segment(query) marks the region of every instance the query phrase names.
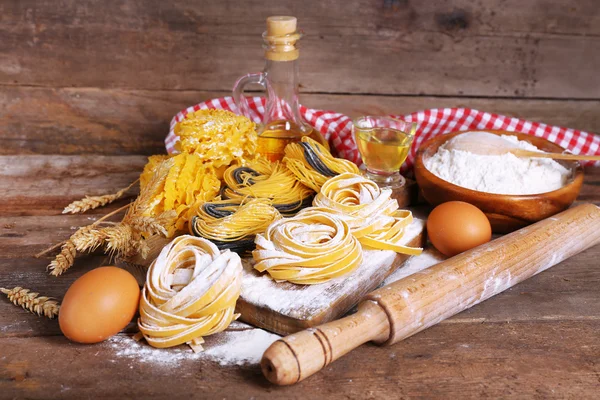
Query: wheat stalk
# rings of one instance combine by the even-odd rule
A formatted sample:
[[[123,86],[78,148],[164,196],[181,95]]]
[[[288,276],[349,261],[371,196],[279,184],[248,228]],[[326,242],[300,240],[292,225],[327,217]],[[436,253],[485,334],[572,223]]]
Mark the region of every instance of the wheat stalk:
[[[76,254],[76,247],[74,243],[69,239],[62,245],[60,253],[56,256],[54,260],[48,265],[47,269],[49,270],[51,275],[58,276],[63,273],[73,265]]]
[[[107,214],[100,218],[90,225],[85,227],[93,227],[101,223],[108,223],[104,221],[110,217],[128,208],[132,204],[128,204],[115,210]],[[52,251],[64,245],[67,241],[63,241],[56,244],[38,253],[33,257],[39,258]],[[76,231],[74,235],[78,234]],[[82,229],[84,228],[79,228]]]
[[[146,259],[150,251],[150,248],[146,240],[140,237],[138,240],[134,241],[133,245],[137,253],[140,254],[143,259]]]
[[[77,213],[81,213],[107,205],[122,197],[126,191],[139,181],[138,179],[128,186],[129,187],[124,188],[113,194],[109,194],[98,196],[88,196],[86,195],[83,199],[75,201],[71,203],[63,210],[62,214],[70,213],[74,214]]]
[[[121,256],[130,255],[134,250],[133,241],[134,243],[134,232],[131,226],[125,223],[121,223],[114,226],[105,228],[102,229],[103,234],[106,235],[105,244],[106,251],[112,256],[116,255]]]
[[[144,217],[135,216],[131,217],[128,222],[135,229],[141,232],[146,233],[151,235],[156,234],[160,234],[166,237],[168,234],[169,227],[174,224],[177,213],[173,210],[162,212],[158,217],[154,217],[142,216]]]
[[[166,237],[167,231],[163,225],[153,217],[133,217],[129,222],[132,227],[138,231],[150,234],[161,234]]]
[[[78,252],[88,251],[90,252],[95,250],[103,244],[107,237],[103,230],[91,225],[81,228],[73,234],[69,240],[74,244]]]
[[[151,178],[134,202],[110,213],[88,226],[81,228],[62,244],[61,251],[48,267],[52,275],[58,276],[72,266],[77,252],[92,251],[103,245],[106,251],[112,256],[127,256],[137,252],[144,257],[150,251],[143,234],[161,234],[165,236],[168,234],[168,229],[174,222],[176,215],[174,211],[166,212],[157,217],[147,217],[142,215],[151,200],[163,189],[168,173],[174,162],[173,159],[167,159],[159,164],[155,169]],[[137,180],[129,186],[112,195],[88,197],[80,201],[71,203],[63,212],[81,212],[98,207],[116,199],[137,182]],[[112,226],[101,228],[96,227],[101,221],[128,207],[128,209],[121,223]],[[36,255],[37,258],[59,246],[56,245]]]
[[[90,251],[94,250],[104,243],[106,235],[102,233],[103,229],[97,229],[94,224],[78,229],[61,247],[61,251],[48,266],[51,275],[58,276],[63,273],[73,265],[77,252]]]
[[[39,293],[29,291],[31,290],[18,287],[11,289],[0,288],[1,292],[7,295],[8,299],[15,305],[20,306],[24,309],[40,316],[42,315],[51,319],[58,315],[60,306],[55,300],[45,296],[39,296]]]

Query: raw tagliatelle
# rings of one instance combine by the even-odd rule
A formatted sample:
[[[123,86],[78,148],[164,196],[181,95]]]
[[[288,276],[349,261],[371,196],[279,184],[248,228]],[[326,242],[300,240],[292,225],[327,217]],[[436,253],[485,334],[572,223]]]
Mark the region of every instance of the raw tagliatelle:
[[[265,232],[267,228],[272,222],[281,218],[281,214],[274,208],[269,199],[251,199],[241,204],[234,203],[230,200],[221,200],[205,203],[200,207],[197,216],[193,217],[190,223],[191,234],[211,240],[220,249],[228,249],[238,252],[245,252],[254,248],[254,238],[256,234]]]
[[[237,254],[227,250],[220,252],[216,246],[207,240],[189,235],[185,235],[176,238],[164,248],[148,270],[146,283],[143,289],[140,304],[140,315],[138,326],[146,341],[151,345],[158,348],[165,348],[187,343],[196,351],[202,350],[203,337],[225,330],[239,315],[234,313],[235,304],[240,294],[242,271],[241,259]]]
[[[256,263],[254,268],[261,272],[267,271],[274,280],[281,281],[287,281],[298,284],[315,284],[325,282],[333,278],[349,273],[359,266],[362,261],[362,248],[357,239],[352,235],[346,222],[334,215],[316,210],[311,212],[309,208],[297,216],[279,220],[271,224],[264,235],[258,234],[255,241],[257,249],[252,253]]]
[[[349,173],[344,173],[330,179],[325,183],[313,201],[313,205],[322,211],[332,213],[347,222],[354,236],[358,238],[362,245],[370,248],[382,250],[390,250],[409,255],[419,255],[423,249],[405,246],[400,244],[404,232],[404,228],[412,222],[412,212],[404,210],[400,210],[397,201],[391,198],[392,189],[379,189],[376,183],[360,175]]]
[[[329,151],[319,143],[305,135],[299,143],[291,143],[286,146],[283,161],[288,168],[296,177],[300,182],[318,192],[323,184],[330,178],[344,172],[359,173],[358,167],[350,161],[333,157]]]
[[[287,169],[285,165],[277,162],[271,163],[265,160],[249,161],[245,166],[237,165],[230,166],[224,173],[223,178],[226,186],[222,192],[222,198],[235,200],[241,203],[248,198],[261,198],[271,200],[274,207],[282,214],[286,216],[294,215],[303,207],[310,205],[314,192],[297,180],[293,173]]]

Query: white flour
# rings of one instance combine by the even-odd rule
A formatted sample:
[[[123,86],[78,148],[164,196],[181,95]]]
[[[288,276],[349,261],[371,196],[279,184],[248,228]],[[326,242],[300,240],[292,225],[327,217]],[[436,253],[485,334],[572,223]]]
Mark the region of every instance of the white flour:
[[[465,151],[455,150],[448,150],[444,145],[439,148],[435,155],[424,161],[426,168],[434,174],[442,179],[462,187],[483,192],[502,194],[532,194],[543,193],[555,190],[565,185],[570,175],[570,171],[566,168],[552,159],[532,158],[520,158],[508,153],[500,155],[480,155]],[[518,145],[519,148],[535,151],[540,150],[526,141],[519,141],[515,136],[502,135],[502,138]]]
[[[190,347],[186,345],[178,346],[174,348],[160,349],[152,347],[142,340],[138,343],[131,336],[123,335],[115,335],[106,342],[114,352],[114,358],[124,358],[132,361],[172,367],[177,366],[183,362],[197,360],[208,360],[216,362],[222,365],[255,365],[259,363],[265,350],[275,341],[281,337],[279,336],[240,322],[233,322],[227,330],[205,338],[204,352],[194,353]],[[110,362],[117,362],[117,360],[110,360]]]

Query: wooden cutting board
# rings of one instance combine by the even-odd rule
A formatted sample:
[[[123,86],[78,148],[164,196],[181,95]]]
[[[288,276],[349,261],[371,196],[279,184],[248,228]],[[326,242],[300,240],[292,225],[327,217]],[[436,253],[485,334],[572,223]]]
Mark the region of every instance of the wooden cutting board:
[[[235,310],[241,314],[240,319],[255,326],[280,334],[289,334],[339,318],[352,308],[368,293],[380,285],[388,276],[402,265],[410,256],[389,251],[373,250],[364,250],[362,264],[349,275],[316,285],[298,285],[287,282],[275,282],[266,274],[261,274],[252,267],[253,259],[243,259],[244,265],[241,294]],[[424,220],[415,218],[403,237],[402,244],[407,246],[420,247],[424,245]]]
[[[368,293],[381,284],[385,278],[401,266],[410,257],[392,251],[364,250],[362,264],[349,275],[316,285],[298,285],[286,282],[275,282],[266,274],[261,274],[252,267],[253,259],[243,259],[243,273],[241,294],[235,310],[241,314],[240,319],[255,326],[280,334],[289,334],[336,319],[346,313]],[[137,257],[124,261],[124,267],[134,274],[142,286],[146,269],[158,255],[160,251],[171,239],[153,237],[149,244],[151,249],[149,256],[146,260]],[[424,243],[424,233],[425,221],[415,216],[413,222],[407,229],[402,241],[403,245],[421,247]]]

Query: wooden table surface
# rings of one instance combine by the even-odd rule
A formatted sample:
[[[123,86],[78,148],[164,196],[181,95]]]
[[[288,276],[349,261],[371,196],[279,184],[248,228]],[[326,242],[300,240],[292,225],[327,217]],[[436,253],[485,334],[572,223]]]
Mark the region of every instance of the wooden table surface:
[[[243,4],[234,1],[132,0],[117,2],[6,0],[0,3],[0,287],[22,286],[61,299],[67,287],[85,272],[110,261],[100,253],[78,259],[75,267],[59,278],[49,277],[44,269],[51,258],[34,259],[32,254],[69,236],[76,228],[129,201],[125,198],[112,206],[81,215],[61,215],[62,207],[81,196],[107,193],[123,187],[138,176],[147,155],[164,152],[163,142],[171,115],[196,102],[228,94],[237,76],[263,68],[260,37],[267,14],[295,14],[307,35],[301,43],[301,102],[314,108],[333,109],[353,116],[368,113],[407,113],[426,108],[463,106],[600,133],[600,39],[600,12],[595,0],[559,1],[529,0],[448,1],[360,0],[310,2],[246,0]],[[116,358],[109,343],[87,346],[70,343],[60,333],[57,322],[31,315],[0,298],[0,398],[185,398],[507,398],[598,398],[600,394],[600,250],[597,245],[479,305],[391,347],[362,346],[313,377],[292,387],[276,387],[267,383],[256,366],[224,367],[208,360],[184,360],[177,366]],[[600,204],[600,168],[588,168],[579,201]]]

